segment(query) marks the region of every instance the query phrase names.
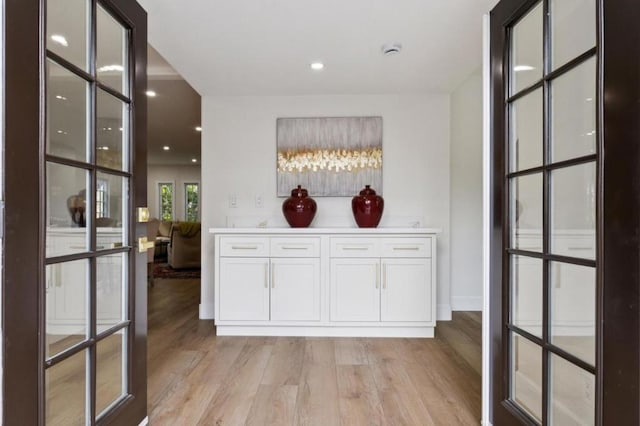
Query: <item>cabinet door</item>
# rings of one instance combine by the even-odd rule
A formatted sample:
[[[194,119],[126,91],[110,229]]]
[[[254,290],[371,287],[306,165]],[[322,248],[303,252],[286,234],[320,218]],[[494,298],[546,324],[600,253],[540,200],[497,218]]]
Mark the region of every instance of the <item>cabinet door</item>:
[[[88,273],[87,266],[87,262],[69,262],[62,264],[53,264],[51,280],[47,291],[51,293],[53,302],[48,306],[54,310],[48,314],[48,319],[59,320],[64,320],[63,323],[67,324],[76,322],[79,327],[84,327],[87,320],[87,316],[86,297],[87,293],[85,287]]]
[[[412,259],[382,259],[382,266],[381,321],[432,321],[432,294],[431,271],[431,260],[426,258],[416,258]]]
[[[330,294],[331,304],[331,321],[380,321],[380,286],[379,259],[356,259],[338,258],[332,259],[330,264],[331,272]]]
[[[220,313],[219,320],[269,320],[269,261],[265,258],[221,258],[219,275],[220,298],[219,303]]]
[[[320,278],[319,259],[315,258],[279,258],[271,260],[271,320],[282,321],[320,321]]]

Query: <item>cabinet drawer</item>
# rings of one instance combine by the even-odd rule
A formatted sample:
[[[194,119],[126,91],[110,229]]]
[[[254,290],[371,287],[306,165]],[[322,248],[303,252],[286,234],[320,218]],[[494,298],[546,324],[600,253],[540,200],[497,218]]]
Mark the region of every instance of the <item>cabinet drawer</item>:
[[[376,257],[380,257],[380,248],[379,239],[373,238],[331,238],[330,257],[355,258]]]
[[[270,255],[273,257],[320,257],[320,240],[316,237],[311,238],[307,237],[291,237],[277,238],[271,238],[270,249]]]
[[[431,257],[431,238],[384,238],[381,243],[382,247],[382,257],[415,258],[427,258]]]
[[[227,257],[262,257],[269,256],[269,237],[220,237],[220,256]]]

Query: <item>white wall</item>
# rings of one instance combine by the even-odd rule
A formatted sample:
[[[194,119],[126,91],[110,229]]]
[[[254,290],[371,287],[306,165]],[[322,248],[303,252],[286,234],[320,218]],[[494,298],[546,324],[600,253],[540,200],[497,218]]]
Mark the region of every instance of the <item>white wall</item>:
[[[185,216],[185,200],[184,183],[201,183],[201,169],[200,165],[174,166],[160,166],[148,165],[147,183],[148,189],[147,193],[148,201],[148,207],[150,211],[151,217],[159,218],[158,183],[163,182],[172,182],[174,185],[174,218],[177,220],[184,220]],[[201,184],[199,188],[200,194],[205,187]]]
[[[385,212],[380,226],[406,226],[419,219],[423,226],[443,229],[438,241],[438,318],[450,319],[449,267],[449,96],[444,94],[417,96],[381,95],[257,97],[203,97],[202,172],[203,193],[202,202],[202,220],[204,228],[247,225],[254,226],[262,220],[268,220],[268,226],[286,226],[281,211],[282,198],[276,198],[276,118],[281,117],[346,116],[383,116],[383,195],[385,199]],[[350,198],[328,198],[316,198],[319,213],[311,226],[355,226],[350,207]],[[213,311],[213,237],[203,237],[201,318],[211,318]],[[252,217],[247,223],[239,224],[229,221],[228,217]],[[229,195],[236,196],[237,208],[229,208]],[[259,208],[255,206],[256,195],[263,199],[264,206]]]
[[[482,75],[479,69],[451,94],[451,143],[450,150],[451,222],[451,302],[453,310],[482,310],[483,283],[482,278],[482,210],[482,146],[483,142],[482,125]]]

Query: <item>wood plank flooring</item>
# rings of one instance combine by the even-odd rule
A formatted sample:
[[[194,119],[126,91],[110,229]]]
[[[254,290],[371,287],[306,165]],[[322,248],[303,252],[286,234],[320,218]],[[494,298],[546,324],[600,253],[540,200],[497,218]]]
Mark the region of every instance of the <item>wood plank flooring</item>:
[[[212,321],[198,321],[199,280],[157,280],[149,292],[148,407],[151,425],[210,425],[215,426],[260,425],[478,425],[481,417],[481,379],[479,367],[481,362],[480,313],[456,313],[452,322],[438,324],[435,339],[308,338],[277,337],[216,337]]]

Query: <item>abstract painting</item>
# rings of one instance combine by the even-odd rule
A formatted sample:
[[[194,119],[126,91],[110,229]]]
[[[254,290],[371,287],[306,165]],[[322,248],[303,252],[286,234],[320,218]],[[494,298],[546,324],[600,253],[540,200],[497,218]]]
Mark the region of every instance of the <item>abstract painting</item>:
[[[382,194],[382,117],[325,117],[321,118],[277,118],[277,195],[281,197],[289,196],[292,190],[299,185],[308,190],[310,196],[355,196],[366,185],[370,185],[377,193]]]

